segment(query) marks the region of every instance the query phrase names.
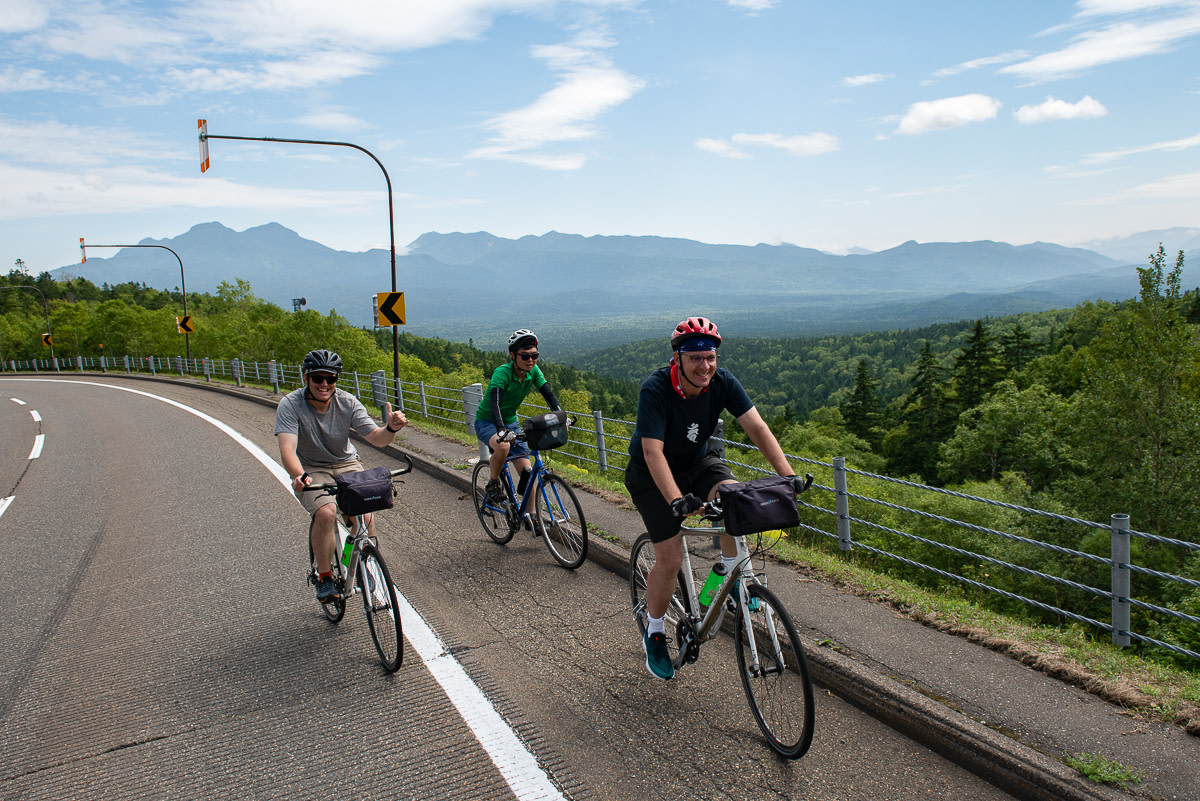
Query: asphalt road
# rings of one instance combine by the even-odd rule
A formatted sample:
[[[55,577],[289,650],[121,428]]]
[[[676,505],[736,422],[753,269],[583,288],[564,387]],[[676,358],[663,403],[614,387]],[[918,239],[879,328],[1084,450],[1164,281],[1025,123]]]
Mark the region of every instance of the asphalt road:
[[[217,418],[275,457],[270,408],[188,387],[93,376],[91,383],[0,379],[0,489],[13,499],[0,517],[0,638],[0,798],[272,797],[474,798],[537,797],[506,781],[504,756],[490,756],[436,677],[445,658],[459,663],[564,797],[579,799],[1002,799],[1007,795],[819,688],[816,737],[810,754],[795,763],[777,759],[763,742],[742,694],[731,641],[717,639],[671,683],[648,676],[632,623],[626,582],[590,562],[573,573],[556,566],[543,545],[526,533],[499,547],[483,535],[468,497],[423,473],[406,476],[396,510],[381,514],[376,532],[398,588],[446,645],[448,654],[428,666],[410,644],[401,670],[389,676],[378,665],[360,608],[352,603],[342,624],[327,624],[306,582],[305,515],[267,467],[211,422],[140,392],[169,398]],[[386,455],[360,445],[367,466],[390,463]],[[38,433],[46,435],[41,455],[28,459]]]

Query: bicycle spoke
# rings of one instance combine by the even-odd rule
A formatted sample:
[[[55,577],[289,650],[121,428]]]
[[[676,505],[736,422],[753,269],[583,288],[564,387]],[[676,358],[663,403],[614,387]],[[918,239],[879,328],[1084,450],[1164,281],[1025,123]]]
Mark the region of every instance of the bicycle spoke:
[[[563,480],[552,474],[546,473],[539,480],[536,488],[534,523],[555,560],[568,569],[574,569],[580,566],[587,557],[587,528],[582,510],[573,491]]]
[[[474,469],[472,476],[472,499],[479,521],[490,538],[501,544],[507,543],[516,533],[508,518],[508,501],[503,501],[499,504],[490,503],[486,497],[486,487],[490,479],[490,469],[487,461],[481,460]]]
[[[362,549],[360,565],[360,580],[365,610],[371,635],[382,664],[389,671],[394,671],[401,665],[403,648],[402,629],[395,589],[382,558],[374,546],[368,545]]]

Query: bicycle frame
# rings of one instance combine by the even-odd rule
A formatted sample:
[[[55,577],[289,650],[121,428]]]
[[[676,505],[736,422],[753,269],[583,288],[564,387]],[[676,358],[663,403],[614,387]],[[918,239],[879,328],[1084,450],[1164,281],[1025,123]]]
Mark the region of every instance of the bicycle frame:
[[[511,455],[506,459],[505,466],[514,461],[527,458],[531,461],[530,476],[524,492],[520,497],[516,507],[516,514],[522,521],[529,512],[535,494],[536,488],[542,485],[542,477],[548,470],[541,457],[540,451],[530,449],[529,454]],[[512,502],[517,500],[516,488],[510,471],[505,469],[503,482]]]
[[[336,534],[338,546],[337,554],[340,562],[347,539],[353,538],[353,544],[349,564],[343,563],[343,567],[346,572],[345,584],[343,588],[343,599],[358,593],[359,589],[357,571],[364,542],[369,541],[369,531],[366,521],[366,515],[348,518],[355,521],[355,529],[352,533],[346,525],[346,516],[339,511],[336,516]]]

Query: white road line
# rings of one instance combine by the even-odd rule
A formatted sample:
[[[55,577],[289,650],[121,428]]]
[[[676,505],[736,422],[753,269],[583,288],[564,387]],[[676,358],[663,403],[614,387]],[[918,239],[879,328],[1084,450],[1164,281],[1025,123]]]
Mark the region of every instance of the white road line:
[[[14,499],[15,496],[10,496],[6,498],[0,499],[0,516],[2,516],[4,512]]]
[[[12,401],[20,405],[27,405],[26,402],[14,397],[15,398],[11,398]]]
[[[533,756],[499,714],[483,692],[470,678],[463,667],[446,650],[439,638],[419,614],[397,590],[404,635],[417,652],[490,757],[519,801],[566,800],[542,770]],[[128,392],[161,401],[190,413],[214,425],[241,445],[270,471],[291,494],[291,480],[285,470],[258,446],[224,423],[204,413],[176,401],[139,390],[96,382],[54,379],[13,379],[20,380],[92,385]]]
[[[41,455],[43,448],[45,436],[44,434],[39,434],[35,436],[33,448],[28,458],[31,460],[37,458]]]
[[[35,422],[40,422],[43,420],[37,410],[30,410],[31,415]]]

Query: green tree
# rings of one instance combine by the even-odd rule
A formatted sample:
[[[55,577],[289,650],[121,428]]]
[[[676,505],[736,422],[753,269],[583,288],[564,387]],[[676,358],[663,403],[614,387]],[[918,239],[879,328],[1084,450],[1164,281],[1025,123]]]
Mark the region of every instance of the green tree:
[[[1030,361],[1041,349],[1033,340],[1031,334],[1018,322],[1012,326],[1008,333],[1002,335],[999,340],[1002,360],[1005,366],[1011,371],[1019,371],[1024,369]]]
[[[981,320],[977,320],[964,345],[956,357],[953,371],[960,410],[967,410],[982,402],[996,382],[1002,377],[1004,370],[1000,352],[993,337],[989,333]]]
[[[883,418],[883,408],[878,393],[879,383],[871,374],[864,359],[858,362],[855,384],[850,394],[840,407],[848,431],[870,444],[877,449],[882,439],[883,433],[881,426]]]
[[[953,430],[955,419],[952,393],[946,379],[946,372],[933,353],[930,343],[925,340],[911,382],[911,391],[903,403],[900,415],[901,424],[888,432],[883,441],[883,450],[889,469],[900,474],[918,474],[929,482],[937,476],[937,450],[940,444]]]

